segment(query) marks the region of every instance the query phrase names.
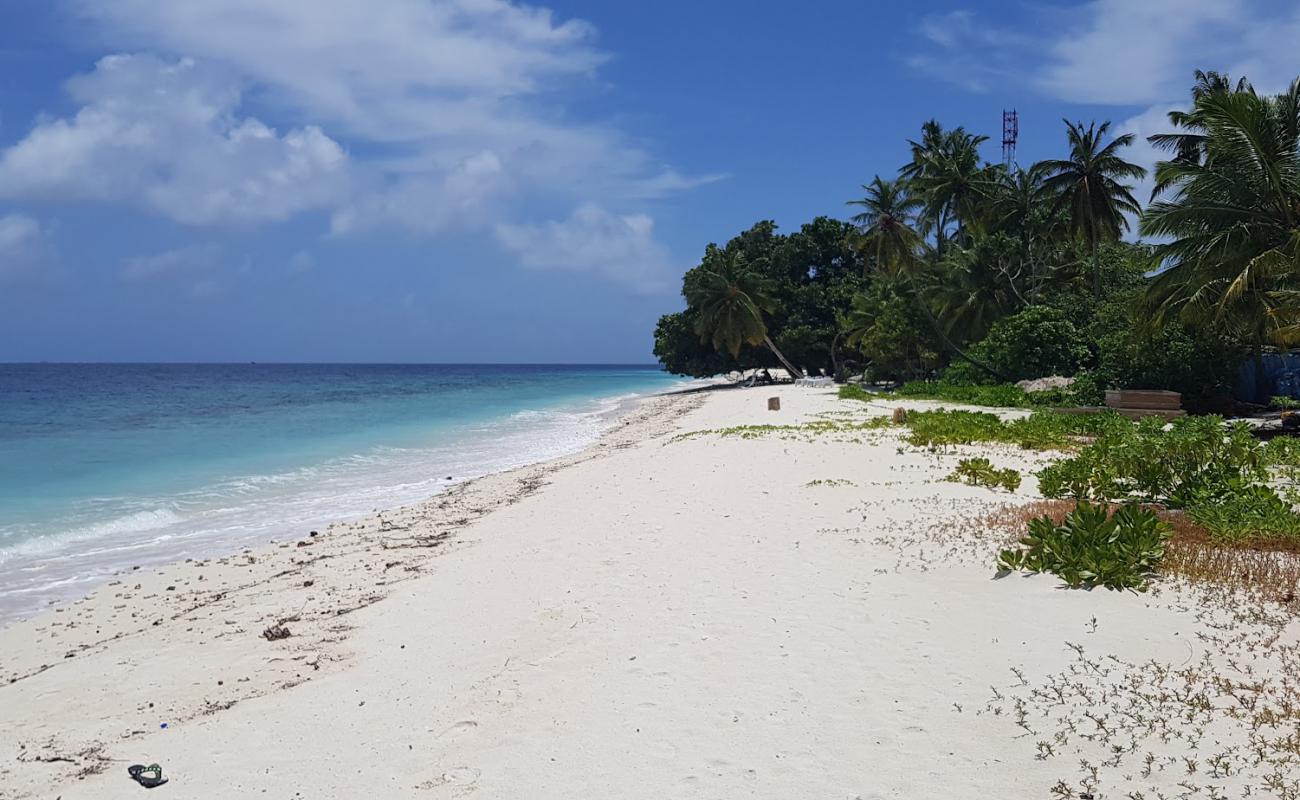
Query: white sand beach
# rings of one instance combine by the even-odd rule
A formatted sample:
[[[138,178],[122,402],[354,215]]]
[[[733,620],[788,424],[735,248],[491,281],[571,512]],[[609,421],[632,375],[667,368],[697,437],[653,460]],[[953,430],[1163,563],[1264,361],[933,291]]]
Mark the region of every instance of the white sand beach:
[[[733,426],[886,415],[896,404],[837,400],[834,390],[786,386],[670,396],[651,401],[579,456],[477,480],[420,504],[231,557],[126,573],[88,597],[0,630],[0,797],[112,800],[142,796],[126,766],[158,762],[171,782],[148,797],[223,798],[840,798],[1213,796],[1208,788],[1267,797],[1295,797],[1267,784],[1273,774],[1296,776],[1290,765],[1252,755],[1251,721],[1222,713],[1248,683],[1257,702],[1284,697],[1300,628],[1278,610],[1164,584],[1151,594],[1065,590],[1052,576],[994,578],[994,552],[1005,542],[976,521],[993,508],[1035,499],[1032,478],[1013,495],[944,481],[959,456],[908,449],[893,430],[802,436],[677,436]],[[979,447],[1001,466],[1029,467],[1041,454]]]

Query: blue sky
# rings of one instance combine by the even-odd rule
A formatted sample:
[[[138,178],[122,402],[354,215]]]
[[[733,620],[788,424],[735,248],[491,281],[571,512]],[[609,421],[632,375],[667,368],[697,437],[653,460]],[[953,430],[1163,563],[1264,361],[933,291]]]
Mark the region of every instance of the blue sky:
[[[1022,162],[1061,154],[1064,117],[1113,120],[1119,131],[1155,133],[1169,109],[1182,105],[1195,68],[1230,70],[1272,90],[1300,72],[1300,7],[1274,0],[1099,0],[1088,2],[887,3],[878,1],[609,3],[584,0],[525,6],[497,0],[7,0],[0,32],[0,360],[467,361],[649,362],[656,317],[681,306],[678,277],[710,243],[769,217],[788,231],[819,214],[837,215],[873,173],[893,174],[921,123],[930,117],[992,136],[985,157],[997,160],[1002,108],[1020,110]],[[1156,156],[1142,144],[1130,156],[1148,164]]]

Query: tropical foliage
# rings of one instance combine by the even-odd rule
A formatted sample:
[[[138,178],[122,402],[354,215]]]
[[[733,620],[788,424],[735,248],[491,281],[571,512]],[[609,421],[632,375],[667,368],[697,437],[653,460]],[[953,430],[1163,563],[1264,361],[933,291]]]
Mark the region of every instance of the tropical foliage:
[[[1030,522],[1028,535],[1021,540],[1018,547],[1004,550],[999,557],[999,568],[1008,571],[1047,572],[1057,575],[1073,588],[1090,588],[1101,586],[1114,590],[1145,591],[1164,555],[1172,529],[1152,511],[1128,504],[1111,514],[1105,505],[1079,503],[1060,525],[1045,515]]]
[[[1182,393],[1189,408],[1221,406],[1234,388],[1239,368],[1252,357],[1300,344],[1300,79],[1278,95],[1259,94],[1248,81],[1198,72],[1188,108],[1169,114],[1169,130],[1150,139],[1168,155],[1154,167],[1154,193],[1145,209],[1137,185],[1148,172],[1132,160],[1133,135],[1113,132],[1109,122],[1064,122],[1058,157],[1027,165],[991,163],[980,155],[987,136],[930,120],[908,144],[902,166],[866,181],[846,223],[822,217],[787,235],[778,234],[774,222],[762,222],[721,246],[711,245],[683,282],[686,309],[660,319],[655,352],[669,370],[692,376],[779,365],[895,383],[944,377],[946,384],[1000,385],[1054,373],[1081,376],[1079,395],[1098,399],[1103,388],[1168,388]],[[724,287],[757,287],[750,302],[719,313],[717,293]],[[1255,397],[1277,394],[1262,385]],[[1136,234],[1152,244],[1125,241]]]

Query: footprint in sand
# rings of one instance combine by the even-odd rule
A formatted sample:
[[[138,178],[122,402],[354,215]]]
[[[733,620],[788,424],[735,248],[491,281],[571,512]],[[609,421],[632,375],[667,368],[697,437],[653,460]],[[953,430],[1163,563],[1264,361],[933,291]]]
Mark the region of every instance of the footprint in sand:
[[[467,767],[457,767],[446,772],[441,776],[445,784],[464,786],[475,783],[481,775],[481,771],[475,768]]]
[[[457,738],[462,737],[474,731],[478,726],[478,722],[471,720],[466,720],[455,723],[439,734],[439,738],[444,738],[448,737]]]

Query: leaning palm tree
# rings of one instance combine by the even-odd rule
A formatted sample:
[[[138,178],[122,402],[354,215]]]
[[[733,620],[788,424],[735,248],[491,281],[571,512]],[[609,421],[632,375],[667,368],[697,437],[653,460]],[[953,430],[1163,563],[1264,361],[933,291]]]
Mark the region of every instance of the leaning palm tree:
[[[1134,141],[1133,134],[1126,134],[1102,144],[1111,123],[1083,125],[1066,121],[1071,152],[1068,159],[1041,162],[1047,174],[1043,189],[1056,196],[1055,210],[1067,209],[1071,231],[1087,246],[1091,256],[1094,294],[1099,296],[1101,292],[1099,249],[1102,243],[1117,241],[1129,227],[1126,214],[1138,214],[1142,210],[1132,193],[1132,186],[1121,182],[1126,179],[1141,179],[1147,174],[1145,169],[1122,158],[1119,151]]]
[[[717,351],[727,350],[733,358],[738,356],[742,344],[766,346],[794,379],[804,377],[803,373],[788,360],[771,339],[764,315],[774,310],[777,305],[768,283],[748,268],[742,256],[733,252],[717,257],[715,264],[703,266],[697,276],[684,291],[688,304],[696,313],[696,332],[703,342],[710,342]]]
[[[1003,378],[996,370],[971,357],[953,342],[933,314],[924,296],[918,276],[925,263],[920,254],[925,241],[915,226],[916,213],[926,205],[909,192],[907,180],[901,178],[891,181],[876,176],[871,183],[864,185],[865,197],[847,203],[862,208],[851,220],[859,227],[858,247],[870,257],[867,262],[891,277],[902,277],[907,281],[921,311],[943,344],[959,357],[999,379]]]
[[[1174,121],[1181,130],[1162,138],[1162,142],[1177,142],[1179,136],[1195,137],[1193,150],[1175,150],[1175,158],[1157,163],[1156,178],[1166,198],[1152,203],[1141,217],[1140,232],[1167,240],[1155,247],[1164,269],[1152,283],[1152,297],[1164,314],[1175,312],[1188,322],[1211,323],[1250,338],[1258,358],[1265,344],[1289,346],[1300,341],[1300,77],[1286,91],[1274,96],[1262,96],[1246,83],[1204,92],[1195,97],[1192,110]]]

